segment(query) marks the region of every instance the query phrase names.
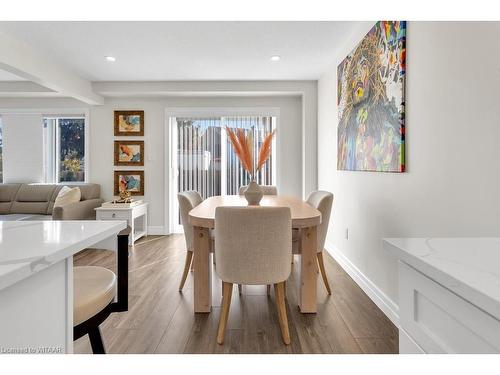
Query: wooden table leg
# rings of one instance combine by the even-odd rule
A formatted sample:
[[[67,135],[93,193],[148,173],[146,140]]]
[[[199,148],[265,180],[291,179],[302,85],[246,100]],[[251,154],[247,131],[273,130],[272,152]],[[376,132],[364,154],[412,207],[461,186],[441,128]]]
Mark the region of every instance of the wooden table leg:
[[[317,235],[317,226],[313,227],[305,228],[302,230],[301,245],[300,272],[299,308],[302,313],[317,313],[317,273],[316,269]]]
[[[208,313],[211,311],[212,303],[211,299],[212,295],[211,287],[212,283],[210,257],[210,242],[209,229],[195,226],[194,229],[194,307],[194,313]]]

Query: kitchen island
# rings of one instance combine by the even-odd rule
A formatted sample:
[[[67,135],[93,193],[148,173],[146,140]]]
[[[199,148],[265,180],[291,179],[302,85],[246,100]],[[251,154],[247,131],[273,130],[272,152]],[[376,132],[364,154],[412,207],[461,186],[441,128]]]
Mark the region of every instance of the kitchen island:
[[[500,238],[385,238],[382,243],[385,249],[398,259],[399,282],[400,353],[500,353]]]
[[[73,255],[87,247],[105,248],[116,250],[116,238],[119,232],[126,228],[126,221],[36,221],[24,222],[0,222],[0,353],[73,353]]]

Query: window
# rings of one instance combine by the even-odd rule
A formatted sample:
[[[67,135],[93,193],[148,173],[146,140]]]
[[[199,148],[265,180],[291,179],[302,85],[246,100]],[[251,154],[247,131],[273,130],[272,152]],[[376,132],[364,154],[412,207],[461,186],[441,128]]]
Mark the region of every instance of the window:
[[[45,171],[44,169],[45,182],[49,183],[68,182],[82,182],[86,180],[85,171],[85,118],[81,116],[47,117],[43,120],[44,154]]]
[[[3,127],[2,118],[0,115],[0,183],[3,183]]]

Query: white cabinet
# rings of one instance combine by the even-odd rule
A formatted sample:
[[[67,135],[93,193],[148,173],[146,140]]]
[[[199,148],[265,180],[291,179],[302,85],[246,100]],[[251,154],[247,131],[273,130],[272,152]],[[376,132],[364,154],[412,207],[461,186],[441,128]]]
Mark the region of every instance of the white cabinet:
[[[407,342],[408,338],[403,337],[403,343],[407,346],[402,348],[405,352],[422,350],[427,353],[500,353],[500,321],[480,309],[403,262],[399,262],[399,304],[401,330],[413,340],[416,347]]]
[[[147,213],[148,203],[144,203],[128,208],[114,208],[102,207],[96,208],[96,220],[126,220],[131,229],[131,233],[129,237],[129,245],[133,245],[134,242],[140,238],[147,235]]]
[[[400,353],[500,353],[500,267],[500,238],[389,238],[383,240],[384,248],[398,259],[399,283],[398,287],[400,328],[399,337]]]
[[[73,304],[72,296],[73,280],[72,272],[73,268],[73,257],[68,257],[38,272],[27,278],[4,289],[0,289],[0,326],[1,330],[0,341],[0,354],[54,354],[71,353],[73,345],[72,334],[73,327],[72,320],[73,311],[67,308]]]

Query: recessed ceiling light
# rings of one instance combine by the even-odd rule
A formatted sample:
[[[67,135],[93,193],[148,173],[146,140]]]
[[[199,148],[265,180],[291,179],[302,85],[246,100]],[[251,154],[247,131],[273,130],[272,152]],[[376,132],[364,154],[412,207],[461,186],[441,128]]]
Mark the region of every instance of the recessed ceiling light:
[[[112,56],[105,56],[105,60],[109,62],[115,62],[116,60],[116,58]]]
[[[281,57],[278,55],[273,55],[275,56],[271,56],[270,60],[276,62],[276,61],[280,61]]]

